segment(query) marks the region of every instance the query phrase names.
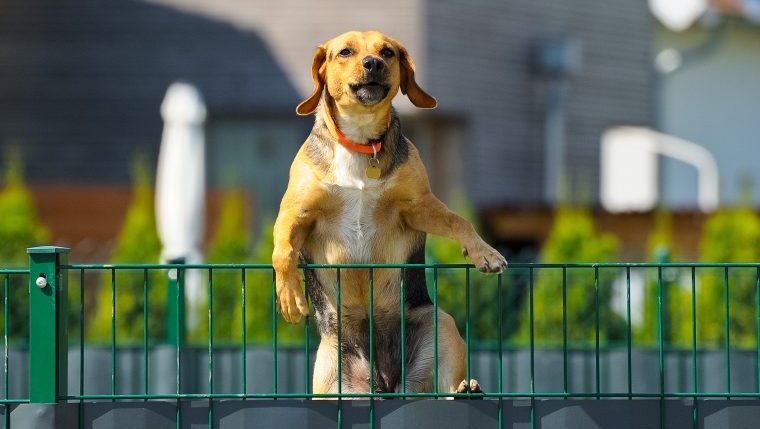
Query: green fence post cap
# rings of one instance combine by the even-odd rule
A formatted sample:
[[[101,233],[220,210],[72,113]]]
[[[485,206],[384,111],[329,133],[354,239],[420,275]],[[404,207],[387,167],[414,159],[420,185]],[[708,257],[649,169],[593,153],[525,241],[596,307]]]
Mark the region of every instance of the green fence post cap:
[[[59,253],[66,254],[70,252],[70,248],[55,246],[39,246],[33,247],[27,249],[27,254],[42,254]]]

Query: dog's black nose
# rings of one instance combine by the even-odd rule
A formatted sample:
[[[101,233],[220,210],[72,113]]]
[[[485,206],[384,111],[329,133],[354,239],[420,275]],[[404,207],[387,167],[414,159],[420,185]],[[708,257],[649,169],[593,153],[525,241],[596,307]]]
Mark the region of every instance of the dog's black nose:
[[[384,66],[384,61],[378,58],[370,56],[366,56],[362,61],[363,67],[369,72],[379,72],[383,70]]]

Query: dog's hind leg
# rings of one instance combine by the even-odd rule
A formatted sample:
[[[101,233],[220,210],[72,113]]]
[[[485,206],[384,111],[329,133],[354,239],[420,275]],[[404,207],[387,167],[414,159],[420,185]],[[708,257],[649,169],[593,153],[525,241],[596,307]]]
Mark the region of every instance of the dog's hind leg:
[[[454,319],[448,314],[439,309],[438,324],[439,334],[438,338],[439,360],[439,389],[448,389],[447,391],[453,393],[472,393],[474,394],[483,393],[481,387],[476,379],[467,379],[466,362],[466,345],[459,333]]]
[[[409,369],[407,373],[406,386],[408,392],[432,392],[434,388],[435,369],[434,334],[434,317],[433,306],[421,306],[412,310],[408,317],[407,334],[407,365]],[[459,333],[454,320],[449,314],[439,309],[438,314],[438,392],[443,393],[456,393],[460,383],[466,377],[466,348],[465,343]]]
[[[460,382],[466,378],[466,345],[459,333],[454,319],[446,312],[439,310],[438,315],[438,339],[439,361],[438,384],[439,390],[447,392],[457,392]]]
[[[314,368],[312,389],[314,394],[338,393],[338,379],[337,375],[338,365],[337,338],[333,335],[327,335],[323,334],[317,352]],[[330,399],[328,398],[318,398],[321,399]]]

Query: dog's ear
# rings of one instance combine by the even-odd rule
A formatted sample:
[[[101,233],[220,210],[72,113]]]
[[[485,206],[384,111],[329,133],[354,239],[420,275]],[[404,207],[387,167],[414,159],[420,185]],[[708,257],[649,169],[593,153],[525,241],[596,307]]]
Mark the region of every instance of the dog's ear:
[[[437,100],[433,97],[425,92],[416,82],[415,77],[415,65],[407,51],[400,43],[396,42],[397,47],[399,51],[400,73],[400,89],[403,95],[404,93],[414,105],[420,108],[435,108],[437,105]]]
[[[311,68],[311,71],[314,87],[312,94],[298,105],[296,109],[296,114],[303,116],[308,115],[314,112],[318,105],[325,86],[325,71],[326,49],[323,44],[315,50]]]

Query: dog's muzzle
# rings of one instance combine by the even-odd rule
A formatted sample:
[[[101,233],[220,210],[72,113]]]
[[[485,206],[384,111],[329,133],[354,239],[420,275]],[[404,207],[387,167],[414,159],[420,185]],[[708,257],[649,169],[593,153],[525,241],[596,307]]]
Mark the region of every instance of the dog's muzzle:
[[[369,56],[362,59],[362,64],[364,71],[364,77],[363,82],[349,85],[351,89],[357,98],[362,104],[369,105],[376,104],[385,98],[390,90],[390,86],[386,83],[385,62],[379,58]]]

